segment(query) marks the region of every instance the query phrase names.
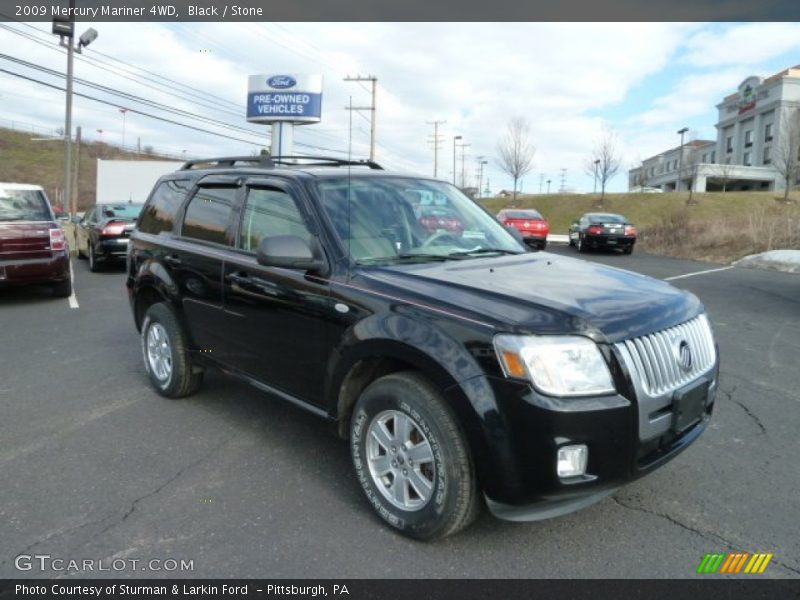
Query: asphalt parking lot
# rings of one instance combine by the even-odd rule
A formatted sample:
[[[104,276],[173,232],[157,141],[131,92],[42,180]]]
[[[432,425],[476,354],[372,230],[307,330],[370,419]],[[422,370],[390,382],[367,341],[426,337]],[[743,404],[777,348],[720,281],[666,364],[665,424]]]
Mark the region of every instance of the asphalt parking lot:
[[[585,258],[666,279],[706,271],[671,281],[701,297],[715,324],[722,360],[721,388],[712,424],[700,440],[672,463],[587,510],[546,522],[506,523],[485,514],[463,534],[430,544],[413,543],[380,524],[355,482],[346,445],[327,422],[247,386],[211,372],[199,395],[172,402],[153,393],[146,379],[120,269],[92,274],[83,261],[74,261],[76,298],[71,303],[38,290],[0,290],[0,577],[142,576],[380,578],[692,577],[705,552],[771,552],[775,557],[762,577],[800,577],[800,279],[798,275],[744,269],[635,254],[628,256],[594,253]],[[140,566],[110,573],[15,568],[15,557],[22,554],[74,560],[192,560],[192,571],[142,571]],[[553,252],[575,254],[574,250],[553,245]]]

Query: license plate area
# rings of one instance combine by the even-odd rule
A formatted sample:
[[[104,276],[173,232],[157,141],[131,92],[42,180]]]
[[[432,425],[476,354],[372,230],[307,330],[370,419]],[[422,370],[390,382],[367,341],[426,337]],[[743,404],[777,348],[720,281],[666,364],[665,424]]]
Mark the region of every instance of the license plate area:
[[[673,395],[673,412],[672,431],[679,434],[685,431],[699,421],[702,417],[705,411],[705,404],[708,394],[709,381],[703,381],[690,387],[679,390]]]

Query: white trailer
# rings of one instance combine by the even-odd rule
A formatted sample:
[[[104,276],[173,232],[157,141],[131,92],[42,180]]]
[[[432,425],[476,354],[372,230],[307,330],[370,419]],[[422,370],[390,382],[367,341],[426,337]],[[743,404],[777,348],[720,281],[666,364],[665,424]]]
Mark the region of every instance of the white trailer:
[[[129,202],[145,202],[155,183],[162,176],[175,171],[184,163],[176,161],[155,161],[107,160],[97,159],[96,203]]]

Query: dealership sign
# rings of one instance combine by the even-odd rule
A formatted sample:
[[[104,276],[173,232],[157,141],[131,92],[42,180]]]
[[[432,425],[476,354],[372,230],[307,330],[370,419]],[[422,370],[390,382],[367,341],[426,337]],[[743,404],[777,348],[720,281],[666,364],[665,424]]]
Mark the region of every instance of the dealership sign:
[[[272,74],[250,75],[248,84],[247,121],[259,123],[287,122],[298,123],[310,123],[319,122],[321,118],[322,88],[322,75]]]

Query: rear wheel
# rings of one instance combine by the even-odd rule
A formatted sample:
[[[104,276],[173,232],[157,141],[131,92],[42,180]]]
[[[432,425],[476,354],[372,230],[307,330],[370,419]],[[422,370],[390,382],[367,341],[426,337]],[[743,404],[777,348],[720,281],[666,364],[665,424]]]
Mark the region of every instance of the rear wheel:
[[[89,243],[87,246],[88,260],[89,264],[89,268],[91,272],[98,272],[100,269],[100,265],[97,259],[94,248],[93,244]]]
[[[633,245],[629,246],[628,246],[623,249],[623,253],[629,255],[633,252]]]
[[[71,278],[63,281],[52,284],[52,289],[54,297],[62,298],[66,298],[72,295],[72,283]]]
[[[435,388],[421,376],[412,372],[401,372],[382,377],[368,386],[357,402],[351,421],[350,436],[352,456],[358,480],[369,501],[381,518],[404,535],[421,540],[440,538],[459,531],[473,521],[480,509],[476,478],[468,445],[454,414]]]
[[[579,235],[579,236],[576,241],[576,247],[578,252],[581,253],[586,253],[587,249],[587,248],[582,238],[583,237]]]
[[[179,398],[195,393],[202,383],[203,371],[193,363],[186,336],[177,318],[171,308],[166,303],[158,303],[150,306],[145,315],[141,330],[141,346],[145,367],[152,384],[161,395],[171,398]]]

